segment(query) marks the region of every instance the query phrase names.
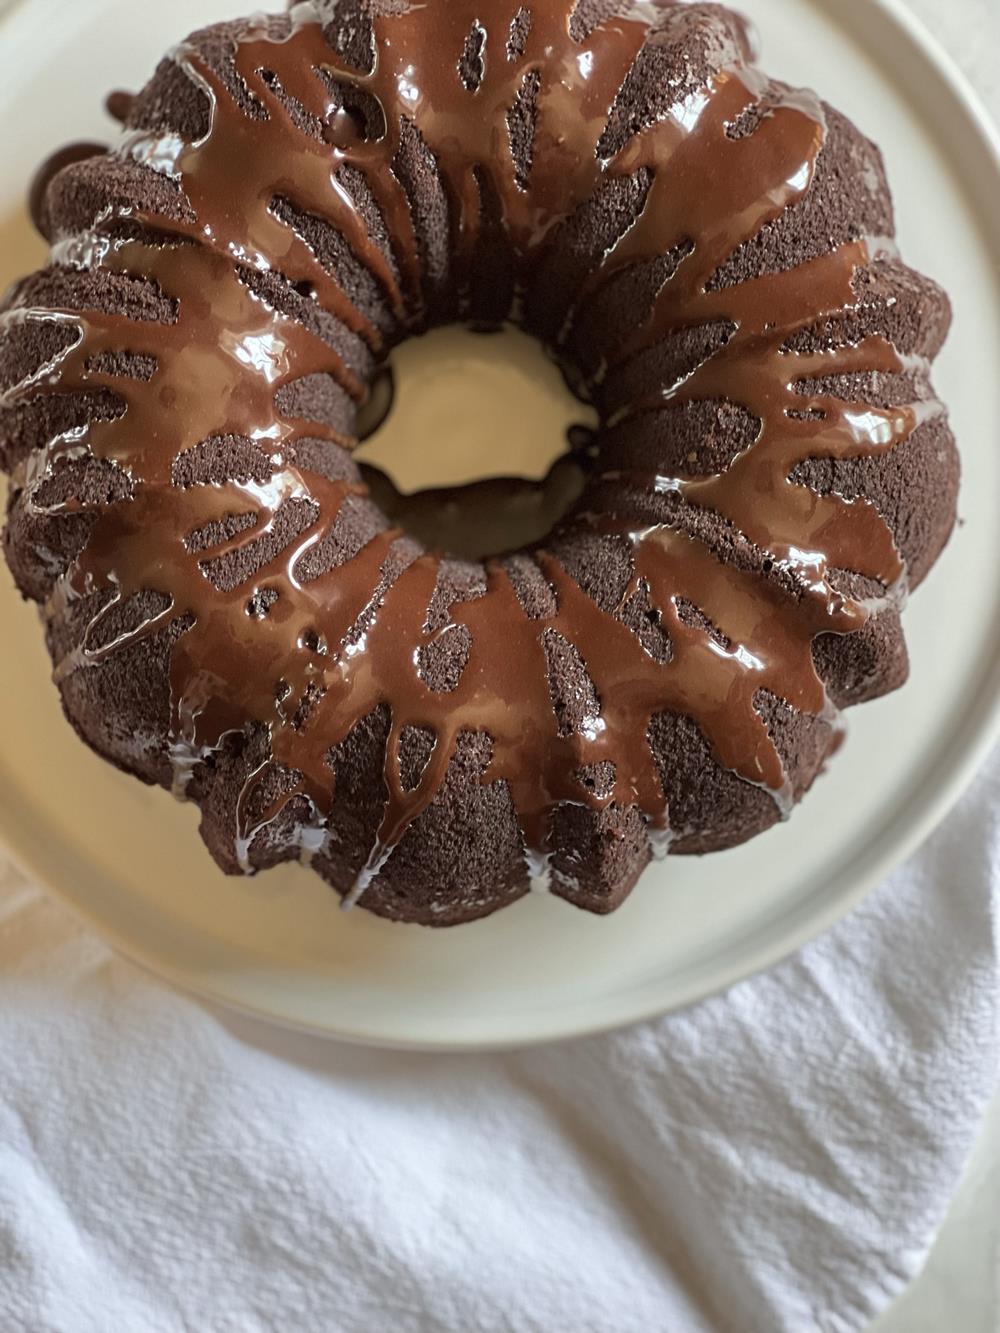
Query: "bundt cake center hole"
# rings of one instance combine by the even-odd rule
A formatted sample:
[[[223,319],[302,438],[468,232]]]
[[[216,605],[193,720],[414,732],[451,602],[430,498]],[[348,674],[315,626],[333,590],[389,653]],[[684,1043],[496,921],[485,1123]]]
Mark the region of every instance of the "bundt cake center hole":
[[[580,495],[584,482],[585,446],[597,424],[596,412],[572,393],[559,369],[535,339],[511,327],[489,334],[454,326],[432,331],[399,345],[377,376],[357,424],[361,442],[355,454],[373,498],[391,519],[427,546],[464,558],[481,559],[542,540]]]

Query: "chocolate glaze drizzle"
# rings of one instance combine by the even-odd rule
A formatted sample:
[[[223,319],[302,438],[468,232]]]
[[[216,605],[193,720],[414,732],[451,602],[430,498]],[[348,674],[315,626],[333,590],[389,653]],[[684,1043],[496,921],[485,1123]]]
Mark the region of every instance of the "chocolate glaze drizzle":
[[[188,206],[180,217],[138,214],[143,240],[100,231],[62,244],[62,262],[148,278],[175,302],[174,323],[143,323],[112,314],[20,310],[19,318],[66,322],[80,337],[47,368],[51,394],[110,388],[128,404],[124,415],[56,440],[29,460],[23,482],[37,481],[64,455],[113,460],[132,478],[130,498],[97,505],[89,542],[55,592],[48,614],[93,591],[115,590],[78,648],[56,666],[59,679],[184,616],[193,622],[172,648],[172,750],[179,788],[228,735],[255,721],[270,728],[271,759],[296,778],[263,814],[247,814],[259,769],[245,787],[235,839],[244,867],[253,838],[295,795],[309,798],[303,847],[322,847],[324,820],[337,798],[328,755],[359,721],[384,704],[392,711],[385,763],[386,802],[376,841],[344,902],[358,902],[408,828],[440,790],[460,732],[488,732],[493,754],[481,780],[507,783],[523,831],[527,871],[543,873],[552,812],[562,802],[640,807],[655,845],[670,841],[670,815],[646,737],[651,717],[665,709],[694,717],[723,765],[787,803],[790,795],[780,756],[753,702],[766,689],[805,714],[835,718],[810,652],[817,633],[858,631],[874,608],[833,588],[830,569],[855,570],[897,596],[905,569],[887,526],[868,502],[818,494],[787,480],[798,462],[816,457],[851,458],[890,450],[913,431],[926,407],[876,408],[793,391],[797,381],[859,371],[901,372],[902,358],[880,337],[835,352],[789,352],[789,338],[855,303],[852,280],[882,244],[862,238],[791,270],[724,287],[711,280],[736,249],[808,192],[826,129],[818,100],[767,82],[741,59],[605,156],[606,130],[621,88],[663,10],[646,3],[574,37],[569,0],[524,7],[515,0],[449,0],[376,16],[370,68],[351,66],[331,49],[315,9],[299,4],[282,40],[249,19],[235,51],[235,71],[265,114],[250,117],[193,46],[180,46],[173,58],[211,101],[211,130],[197,142],[134,129],[111,151],[173,178]],[[301,376],[330,374],[356,404],[365,399],[365,378],[315,333],[252,293],[236,267],[283,274],[381,359],[391,342],[426,324],[423,250],[397,164],[406,122],[416,126],[437,162],[452,208],[455,271],[468,274],[484,235],[484,196],[496,198],[522,289],[564,220],[608,181],[648,170],[653,179],[639,219],[593,268],[555,342],[557,356],[586,301],[629,266],[685,244],[686,252],[645,318],[614,355],[620,365],[684,329],[721,320],[734,329],[726,344],[679,382],[655,382],[602,426],[618,428],[663,403],[720,399],[743,405],[762,421],[759,437],[724,471],[706,477],[605,471],[567,521],[579,530],[613,535],[631,546],[635,569],[622,603],[643,587],[672,646],[669,661],[656,661],[623,622],[599,609],[544,545],[531,553],[556,595],[552,615],[530,618],[500,560],[486,562],[486,595],[453,605],[443,627],[427,623],[442,557],[412,551],[398,528],[383,530],[343,565],[309,580],[302,560],[329,532],[346,500],[365,488],[324,477],[292,462],[296,441],[320,437],[350,449],[351,435],[279,412],[275,394]],[[631,515],[620,487],[681,498],[728,521],[788,576],[783,584],[735,567],[690,533]],[[271,207],[278,196],[333,225],[386,294],[399,327],[387,337]],[[173,483],[174,462],[186,450],[223,434],[248,438],[273,461],[269,479],[183,487]],[[543,636],[553,630],[577,648],[600,701],[579,731],[562,735],[552,706]],[[311,518],[291,546],[236,588],[215,587],[203,566],[265,536],[291,502],[306,504]],[[420,650],[465,626],[472,647],[455,689],[435,693],[417,671]],[[113,608],[145,589],[164,595],[166,610],[102,647],[93,646]],[[400,739],[409,726],[431,730],[435,746],[414,789],[401,782]],[[342,167],[363,175],[392,239],[392,263],[343,183]],[[508,124],[526,89],[537,106],[530,169],[515,159]],[[127,352],[156,358],[149,382],[125,381],[102,369],[101,353]],[[189,535],[237,513],[250,525],[204,551]],[[614,780],[599,796],[580,783],[581,768],[611,761]],[[767,108],[751,134],[731,135],[728,128],[763,101]],[[342,94],[345,86],[378,111],[376,129]],[[678,612],[691,603],[722,633],[713,635]],[[248,614],[250,600],[265,591],[273,603],[264,617]],[[325,126],[322,136],[304,132],[302,119]]]

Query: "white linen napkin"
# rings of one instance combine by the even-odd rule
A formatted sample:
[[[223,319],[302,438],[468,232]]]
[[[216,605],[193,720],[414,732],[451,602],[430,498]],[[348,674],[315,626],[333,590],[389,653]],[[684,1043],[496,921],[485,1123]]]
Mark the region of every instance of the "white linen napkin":
[[[8,866],[0,881],[0,1328],[5,1333],[246,1333],[272,1329],[346,1333],[563,1333],[843,1333],[864,1328],[920,1268],[960,1174],[998,1070],[997,955],[991,906],[1000,880],[1000,755],[932,841],[844,922],[777,968],[691,1010],[614,1035],[508,1055],[448,1057],[365,1051],[280,1032],[179,996],[124,961]]]

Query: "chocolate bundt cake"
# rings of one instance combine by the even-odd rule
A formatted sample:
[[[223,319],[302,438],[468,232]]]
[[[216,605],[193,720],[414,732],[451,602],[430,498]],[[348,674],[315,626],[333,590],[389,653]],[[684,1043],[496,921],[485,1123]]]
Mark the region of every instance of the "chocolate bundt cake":
[[[65,713],[84,741],[117,766],[198,803],[206,843],[222,869],[239,874],[300,858],[345,898],[386,917],[445,926],[491,913],[539,885],[594,913],[620,905],[651,857],[725,849],[769,828],[805,793],[838,743],[840,710],[895,689],[907,674],[900,605],[934,562],[953,526],[959,470],[952,435],[928,376],[951,319],[946,295],[899,260],[881,155],[841,113],[757,71],[748,26],[720,4],[620,0],[318,0],[276,15],[205,28],[176,48],[137,96],[113,99],[124,133],[110,150],[85,144],[49,164],[34,195],[39,228],[52,243],[51,263],[7,293],[0,329],[0,461],[11,476],[5,553],[20,591],[39,604]],[[359,404],[398,341],[447,322],[520,326],[544,345],[601,424],[577,451],[583,494],[540,545],[476,562],[426,550],[375,506],[351,453]]]

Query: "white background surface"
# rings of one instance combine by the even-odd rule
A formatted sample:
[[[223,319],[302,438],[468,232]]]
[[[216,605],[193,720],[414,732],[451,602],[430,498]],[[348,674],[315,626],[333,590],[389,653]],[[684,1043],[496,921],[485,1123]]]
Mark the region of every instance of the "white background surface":
[[[1000,1301],[997,1290],[998,1248],[1000,1244],[1000,1107],[998,1103],[960,1194],[927,1269],[895,1309],[878,1324],[878,1333],[996,1333],[1000,1325]],[[909,0],[910,6],[947,47],[988,102],[995,115],[1000,116],[1000,0]],[[752,13],[752,0],[744,0],[744,7]]]

